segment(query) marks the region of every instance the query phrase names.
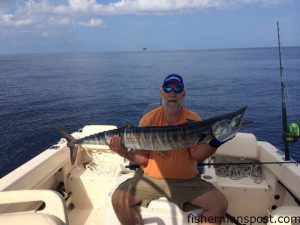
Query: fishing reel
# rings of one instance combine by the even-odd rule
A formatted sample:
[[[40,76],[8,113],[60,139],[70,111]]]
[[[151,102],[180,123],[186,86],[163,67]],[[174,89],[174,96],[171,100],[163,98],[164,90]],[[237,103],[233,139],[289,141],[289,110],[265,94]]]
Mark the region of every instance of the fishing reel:
[[[290,124],[288,128],[288,132],[284,133],[283,136],[284,140],[287,142],[297,142],[298,138],[300,138],[300,131],[299,126],[298,124],[293,122],[293,123]]]

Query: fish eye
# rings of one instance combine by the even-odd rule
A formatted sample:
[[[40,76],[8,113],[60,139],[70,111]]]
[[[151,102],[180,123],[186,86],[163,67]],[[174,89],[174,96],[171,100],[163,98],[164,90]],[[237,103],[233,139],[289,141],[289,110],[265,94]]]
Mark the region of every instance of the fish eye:
[[[232,127],[236,126],[237,124],[237,120],[235,120],[233,119],[230,124]]]

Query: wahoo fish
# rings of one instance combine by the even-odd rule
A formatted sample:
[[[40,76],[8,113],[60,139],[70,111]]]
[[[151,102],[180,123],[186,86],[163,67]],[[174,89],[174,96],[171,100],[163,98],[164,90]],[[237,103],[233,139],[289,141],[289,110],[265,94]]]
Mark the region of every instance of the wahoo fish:
[[[76,139],[61,128],[59,129],[62,134],[67,140],[67,145],[70,149],[71,162],[74,163],[77,155],[78,145],[88,144],[89,145],[108,145],[110,138],[114,135],[118,135],[122,137],[122,143],[125,148],[130,149],[135,149],[157,151],[168,151],[188,147],[207,142],[215,138],[221,143],[234,137],[243,123],[243,116],[246,110],[247,106],[246,106],[238,110],[230,113],[224,114],[200,121],[190,121],[181,125],[173,126],[159,126],[143,127],[125,126],[115,129],[97,133],[80,139]]]

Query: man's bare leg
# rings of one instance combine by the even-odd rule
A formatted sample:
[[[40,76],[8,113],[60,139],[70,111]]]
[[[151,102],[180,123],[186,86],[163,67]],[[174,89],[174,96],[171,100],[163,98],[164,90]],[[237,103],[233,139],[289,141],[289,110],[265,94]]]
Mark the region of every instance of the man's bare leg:
[[[137,209],[135,205],[141,202],[141,200],[136,199],[133,195],[123,190],[117,190],[119,189],[115,190],[112,196],[112,202],[113,208],[119,220],[122,225],[143,225],[143,222],[140,213]]]
[[[201,216],[202,222],[201,220],[199,224],[220,225],[222,221],[222,219],[226,213],[228,206],[228,202],[225,196],[219,191],[211,191],[197,197],[190,202],[192,204],[202,208],[203,212]]]

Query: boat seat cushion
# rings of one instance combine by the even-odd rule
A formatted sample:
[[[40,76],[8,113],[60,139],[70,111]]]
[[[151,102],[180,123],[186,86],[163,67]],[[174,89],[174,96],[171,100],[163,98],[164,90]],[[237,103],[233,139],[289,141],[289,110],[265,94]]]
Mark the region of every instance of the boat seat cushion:
[[[35,213],[20,213],[18,214],[4,214],[0,215],[0,217],[1,225],[49,225],[66,225],[61,220],[56,217],[52,215]]]
[[[3,210],[0,214],[0,225],[16,225],[20,224],[25,225],[68,225],[68,219],[64,200],[60,194],[55,191],[51,190],[15,190],[11,191],[0,191],[0,205],[4,206]],[[13,206],[19,203],[30,203],[39,202],[41,201],[46,205],[43,209],[36,211],[32,209],[25,211],[21,208],[16,211],[11,211],[9,206]]]
[[[237,133],[237,135],[232,139],[219,147],[214,156],[225,156],[238,157],[243,158],[258,159],[257,142],[256,138],[253,134],[247,133]]]

